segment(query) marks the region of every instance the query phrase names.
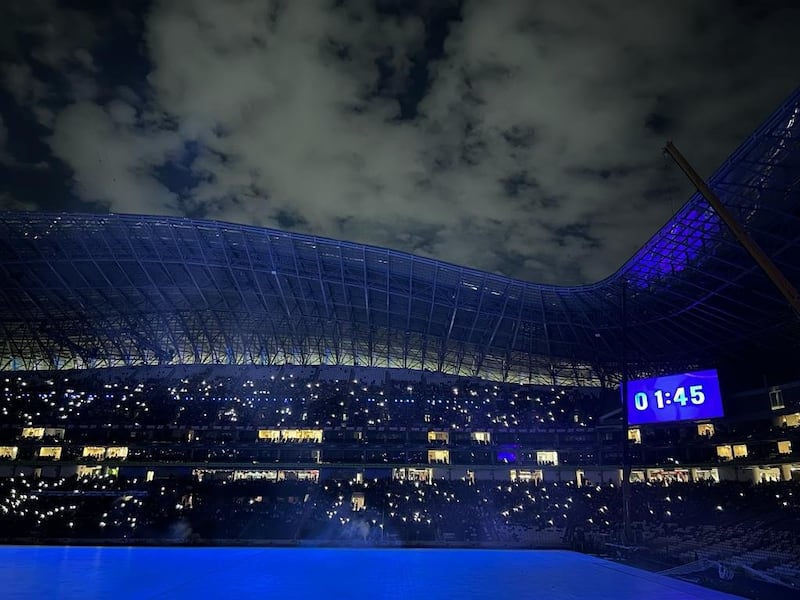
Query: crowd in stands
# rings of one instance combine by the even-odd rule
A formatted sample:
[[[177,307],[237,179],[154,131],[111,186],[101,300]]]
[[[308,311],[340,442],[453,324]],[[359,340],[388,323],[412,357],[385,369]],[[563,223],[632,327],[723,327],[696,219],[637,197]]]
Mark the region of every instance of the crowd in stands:
[[[425,544],[483,545],[501,547],[539,545],[545,534],[555,533],[559,542],[583,551],[603,551],[603,545],[620,539],[622,512],[621,489],[612,483],[577,486],[574,482],[420,481],[392,479],[263,482],[242,480],[157,479],[150,481],[105,476],[40,479],[19,475],[0,480],[0,531],[5,540],[99,539],[124,541],[149,540],[202,543],[217,541],[271,540],[276,543]],[[800,482],[757,483],[714,482],[632,485],[631,517],[635,544],[686,562],[703,558],[740,560],[755,568],[771,569],[800,578]]]
[[[597,417],[597,396],[581,389],[560,389],[459,378],[419,377],[414,381],[396,379],[404,372],[394,372],[395,379],[357,379],[351,370],[341,369],[334,374],[347,378],[337,379],[325,368],[240,368],[220,372],[219,368],[175,368],[176,374],[167,376],[159,372],[115,370],[103,379],[79,373],[7,374],[0,389],[1,422],[57,426],[90,425],[122,427],[156,425],[193,426],[269,425],[279,427],[379,427],[421,425],[453,429],[486,428],[586,427]]]
[[[565,464],[602,464],[592,444],[607,432],[581,438],[600,423],[608,408],[595,391],[497,383],[432,374],[317,367],[236,368],[171,367],[165,370],[116,370],[100,377],[95,373],[7,373],[0,387],[0,436],[19,441],[21,427],[64,428],[67,441],[66,461],[78,460],[86,432],[97,431],[131,442],[127,463],[236,463],[313,462],[318,447],[331,462],[353,460],[348,448],[326,445],[298,444],[292,448],[255,440],[258,428],[421,430],[421,443],[410,444],[407,437],[347,438],[360,447],[357,462],[441,465],[452,460],[428,455],[428,449],[450,448],[458,464],[537,464],[545,470]],[[531,481],[449,480],[426,476],[274,481],[177,475],[152,479],[111,476],[115,469],[95,467],[93,475],[34,478],[29,468],[0,479],[0,537],[5,542],[98,541],[113,543],[240,543],[537,547],[557,545],[601,554],[622,542],[622,502],[620,486],[610,482],[542,481],[541,474]],[[631,517],[633,538],[624,540],[668,563],[719,561],[754,569],[786,582],[800,584],[800,482],[763,479],[759,484],[714,480],[689,482],[686,468],[676,476],[632,485]],[[717,426],[711,444],[707,435],[674,428],[644,430],[641,445],[632,445],[632,464],[649,464],[663,453],[663,465],[677,466],[673,449],[679,446],[700,463],[717,460],[715,444],[746,442],[751,457],[774,458],[770,436],[788,429],[767,420],[755,425],[733,422]],[[558,448],[558,459],[524,457],[511,445],[498,444],[495,433],[528,429],[538,432],[567,431],[561,442],[576,438],[574,449]],[[433,432],[492,431],[491,443],[465,435],[469,448],[425,434]],[[19,459],[2,458],[8,466],[32,460],[31,449],[21,442]],[[192,430],[224,430],[200,447]],[[609,438],[609,448],[618,451],[618,438]],[[37,445],[53,442],[45,435]],[[135,437],[149,428],[150,437]]]
[[[178,367],[5,374],[0,383],[0,443],[18,448],[18,460],[34,459],[40,445],[64,443],[58,461],[80,460],[87,445],[125,445],[129,462],[338,462],[386,463],[444,465],[448,464],[593,465],[620,462],[618,397],[612,390],[610,398],[596,390],[501,383],[412,371],[338,367],[192,367]],[[704,463],[727,461],[717,454],[716,444],[747,442],[750,460],[785,459],[800,451],[797,426],[788,430],[768,421],[740,425],[736,422],[717,424],[713,439],[690,428],[649,428],[641,433],[642,444],[632,445],[630,459],[633,465],[672,464],[677,460]],[[319,453],[311,443],[273,448],[257,435],[260,428],[325,430]],[[42,427],[65,431],[62,441],[47,433],[35,442],[21,440],[23,427]],[[557,463],[537,458],[535,450],[558,449]],[[790,441],[788,455],[778,453],[776,437]],[[427,448],[450,448],[451,455],[428,455]],[[450,439],[430,439],[426,434],[438,430],[448,433]],[[473,439],[470,432],[487,432],[487,438]],[[557,441],[549,432],[561,432]],[[347,429],[363,433],[337,433]],[[514,450],[515,444],[528,450]]]
[[[0,480],[0,542],[166,544],[246,543],[395,546],[565,547],[609,555],[622,545],[622,506],[620,486],[609,483],[578,486],[573,482],[520,482],[384,479],[263,482],[250,480],[175,478],[148,481],[107,476],[40,479],[19,475]],[[704,560],[754,572],[786,586],[800,586],[800,481],[750,484],[745,482],[633,484],[631,506],[634,539],[626,542],[638,558],[648,556],[664,565],[702,564]]]

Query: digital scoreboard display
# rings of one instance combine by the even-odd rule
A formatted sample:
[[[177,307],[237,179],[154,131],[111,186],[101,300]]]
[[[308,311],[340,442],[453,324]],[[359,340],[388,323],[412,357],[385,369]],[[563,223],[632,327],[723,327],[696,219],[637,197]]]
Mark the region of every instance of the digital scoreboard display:
[[[716,370],[707,370],[629,381],[627,385],[627,401],[629,424],[634,425],[689,420],[717,418],[723,416],[722,400]]]

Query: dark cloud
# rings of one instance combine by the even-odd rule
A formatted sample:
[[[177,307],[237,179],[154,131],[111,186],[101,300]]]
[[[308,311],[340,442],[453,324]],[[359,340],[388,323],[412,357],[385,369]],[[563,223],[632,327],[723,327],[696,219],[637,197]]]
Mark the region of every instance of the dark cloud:
[[[596,281],[619,267],[689,196],[690,188],[660,151],[671,137],[703,174],[710,174],[797,84],[798,10],[791,2],[633,3],[609,0],[575,3],[382,1],[298,2],[167,1],[99,4],[89,12],[81,3],[9,2],[1,7],[0,167],[11,173],[0,190],[2,206],[183,214],[296,230],[407,250],[456,263],[541,282],[571,283]],[[47,187],[23,185],[30,163],[47,165]]]
[[[674,121],[666,108],[665,110],[655,111],[648,114],[645,118],[645,126],[649,133],[661,136],[669,135],[676,127]]]

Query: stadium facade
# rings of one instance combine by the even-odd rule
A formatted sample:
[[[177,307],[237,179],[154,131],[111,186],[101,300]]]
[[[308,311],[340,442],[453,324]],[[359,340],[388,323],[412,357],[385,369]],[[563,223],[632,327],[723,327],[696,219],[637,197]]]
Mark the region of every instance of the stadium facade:
[[[513,382],[592,385],[615,380],[625,355],[633,374],[719,364],[732,360],[769,360],[798,354],[798,321],[786,302],[698,193],[615,274],[595,284],[569,287],[534,284],[391,250],[312,236],[220,222],[152,216],[0,212],[0,370],[25,370],[185,364],[294,365],[349,365],[424,370]],[[710,186],[794,285],[800,286],[800,91],[794,93],[711,177]]]

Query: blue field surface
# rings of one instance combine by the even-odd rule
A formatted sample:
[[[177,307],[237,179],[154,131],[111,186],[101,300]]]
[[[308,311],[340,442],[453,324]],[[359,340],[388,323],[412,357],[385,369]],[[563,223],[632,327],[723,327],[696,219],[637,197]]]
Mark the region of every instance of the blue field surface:
[[[400,599],[427,598],[468,600],[481,598],[555,600],[585,598],[603,600],[732,599],[728,595],[681,581],[582,554],[564,551],[281,548],[206,548],[28,547],[0,547],[0,597],[7,599],[128,599],[271,598]]]

